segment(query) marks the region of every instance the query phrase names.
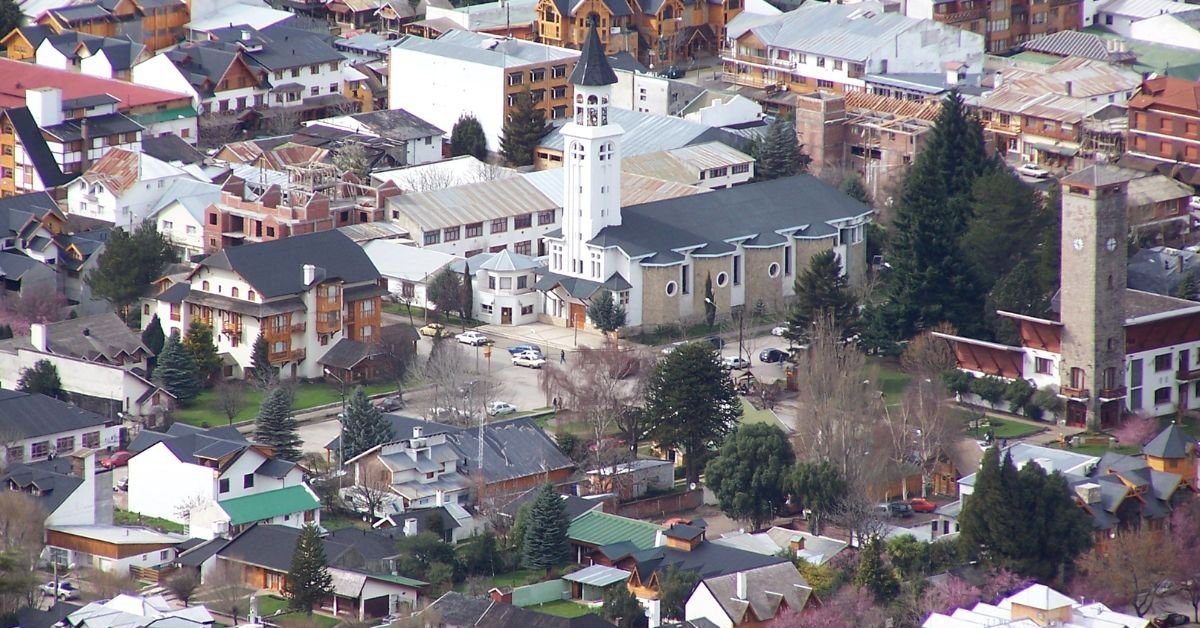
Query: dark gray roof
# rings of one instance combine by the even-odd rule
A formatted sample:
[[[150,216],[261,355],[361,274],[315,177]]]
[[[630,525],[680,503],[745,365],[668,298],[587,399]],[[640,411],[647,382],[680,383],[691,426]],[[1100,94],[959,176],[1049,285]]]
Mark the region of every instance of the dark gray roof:
[[[144,130],[143,126],[121,113],[108,113],[110,114],[94,115],[84,118],[67,120],[59,124],[41,129],[46,133],[64,142],[80,140],[83,136],[83,126],[85,122],[88,127],[88,132],[91,137],[106,137],[121,134],[138,132]]]
[[[555,5],[561,15],[574,17],[579,9],[585,4],[582,0],[554,0]],[[629,4],[626,0],[604,0],[605,4],[613,14],[614,17],[624,17],[632,15],[632,10]]]
[[[173,285],[155,296],[157,300],[165,302],[178,304],[183,303],[190,293],[190,284],[186,282],[180,282]]]
[[[185,164],[193,164],[202,163],[205,158],[204,154],[194,148],[181,138],[173,134],[168,134],[160,136],[143,138],[141,146],[144,153],[165,162],[179,162]]]
[[[652,72],[649,68],[637,60],[636,57],[625,51],[621,51],[607,57],[609,63],[612,68],[633,72],[648,73]]]
[[[596,24],[592,23],[589,27],[589,31],[582,48],[580,57],[572,72],[569,80],[572,85],[595,86],[611,85],[617,82],[616,76],[609,64],[603,45],[600,41],[596,29]]]
[[[294,28],[280,23],[257,31],[257,35],[263,38],[265,42],[261,50],[247,51],[246,56],[259,65],[271,71],[331,62],[340,62],[346,58],[333,47],[328,38],[320,36],[310,31]],[[240,40],[242,30],[248,28],[243,26],[232,29],[237,31],[235,36]]]
[[[45,39],[56,34],[56,31],[52,28],[47,26],[33,25],[19,27],[20,32],[31,45],[35,51]]]
[[[0,428],[7,437],[20,440],[95,427],[101,427],[109,423],[108,419],[102,416],[56,399],[39,394],[32,394],[5,389],[0,389]]]
[[[255,471],[255,474],[280,479],[284,477],[296,467],[296,463],[277,458],[270,458],[262,463]]]
[[[204,562],[219,552],[230,540],[218,537],[193,546],[182,552],[177,557],[176,562],[180,565],[186,567],[198,567]]]
[[[1100,187],[1130,181],[1136,175],[1127,169],[1107,164],[1096,164],[1063,178],[1060,182],[1065,185],[1078,185],[1088,187]]]
[[[666,547],[655,547],[635,554],[636,567],[643,582],[647,582],[652,572],[664,571],[673,566],[681,570],[695,573],[699,579],[703,579],[752,569],[787,561],[783,557],[764,555],[719,544],[703,541],[690,551]]]
[[[663,532],[665,536],[682,540],[691,541],[703,535],[705,531],[703,527],[696,526],[680,523],[676,523]]]
[[[471,626],[485,626],[492,628],[610,628],[613,625],[594,614],[590,614],[568,619],[493,601],[489,598],[468,596],[454,591],[450,591],[438,598],[425,610],[442,625]]]
[[[141,431],[127,449],[136,454],[142,452],[161,441],[180,461],[194,462],[200,459],[216,459],[246,448],[251,444],[234,428],[227,426],[205,430],[176,423],[165,433],[148,430]]]
[[[48,347],[52,353],[80,358],[92,361],[99,359],[116,360],[122,355],[134,357],[140,352],[147,357],[150,353],[149,348],[144,345],[139,334],[130,329],[115,312],[67,320],[46,325]]]
[[[0,276],[13,281],[17,281],[21,279],[25,273],[34,268],[42,265],[42,263],[23,254],[6,251],[0,252]]]
[[[59,622],[63,622],[69,615],[81,609],[83,605],[60,601],[55,603],[49,610],[43,610],[27,606],[18,609],[16,613],[16,626],[21,627],[36,628],[59,625]]]
[[[60,457],[38,462],[25,464],[15,464],[8,467],[0,477],[0,481],[5,489],[18,490],[36,495],[36,499],[47,514],[53,513],[83,482],[82,478],[72,475],[72,464],[69,458]]]
[[[220,80],[237,58],[237,52],[219,43],[206,41],[185,43],[163,53],[188,81],[191,86],[204,96],[214,96]]]
[[[106,105],[119,104],[120,100],[108,94],[94,94],[75,98],[62,100],[62,109],[64,112],[76,109],[91,109],[99,106]]]
[[[354,369],[365,360],[386,354],[383,348],[378,345],[372,345],[346,338],[342,338],[319,359],[318,363],[324,366],[346,370]]]
[[[98,3],[83,4],[61,7],[47,11],[53,14],[62,21],[72,22],[99,19],[107,17],[111,17],[111,13]]]
[[[1153,457],[1171,459],[1182,459],[1187,457],[1189,445],[1193,442],[1179,426],[1172,423],[1144,446],[1143,453]]]
[[[536,289],[542,291],[553,290],[556,286],[560,286],[572,296],[581,299],[589,299],[602,289],[612,292],[619,292],[631,289],[629,282],[621,275],[615,272],[603,283],[599,283],[585,279],[546,272],[538,280],[535,284]]]
[[[268,242],[225,248],[202,261],[200,265],[231,270],[238,273],[265,298],[301,293],[308,289],[303,283],[303,265],[312,264],[324,271],[326,279],[339,279],[349,284],[378,280],[380,275],[363,249],[337,229],[290,237]]]
[[[15,133],[43,184],[47,188],[54,188],[65,184],[75,179],[78,174],[64,174],[54,157],[42,135],[41,130],[27,107],[15,107],[6,111]]]
[[[530,418],[517,418],[487,424],[483,429],[483,471],[486,483],[490,484],[512,479],[544,474],[561,469],[574,469],[574,463],[562,453],[552,439]],[[448,439],[464,453],[468,459],[467,468],[473,470],[478,469],[478,441],[480,428],[474,427],[448,433]]]
[[[398,140],[410,140],[443,135],[446,131],[403,109],[389,109],[355,114],[348,116],[353,119],[381,137]]]
[[[219,557],[244,563],[261,566],[273,570],[286,573],[289,569],[291,560],[301,529],[278,525],[254,524],[239,534],[217,552]],[[360,564],[366,560],[384,557],[363,555],[362,547],[368,547],[368,544],[352,544],[342,541],[336,541],[331,538],[324,538],[324,543],[327,565],[349,567]],[[388,556],[395,555],[394,550]]]
[[[386,413],[382,416],[391,426],[394,440],[406,440],[412,438],[414,426],[424,429],[423,435],[428,436],[433,434],[453,432],[461,428],[394,413]],[[336,451],[340,444],[340,436],[337,436],[324,446],[327,451]]]

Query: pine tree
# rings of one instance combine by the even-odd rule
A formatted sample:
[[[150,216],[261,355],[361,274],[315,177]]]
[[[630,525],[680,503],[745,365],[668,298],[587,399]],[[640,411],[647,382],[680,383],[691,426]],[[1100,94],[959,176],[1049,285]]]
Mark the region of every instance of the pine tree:
[[[314,606],[322,599],[333,593],[332,579],[327,566],[327,559],[323,541],[318,528],[313,524],[307,524],[301,530],[293,554],[288,574],[285,580],[283,592],[289,603],[289,608],[311,615]]]
[[[1020,262],[1034,257],[1042,234],[1050,227],[1051,217],[1033,189],[1019,180],[1014,173],[1006,169],[995,169],[976,180],[972,189],[972,218],[963,239],[962,249],[966,260],[972,265],[980,289],[987,291],[1002,277],[1008,273]]]
[[[342,454],[346,461],[373,447],[391,441],[394,436],[391,425],[378,408],[373,405],[362,387],[356,387],[347,403],[342,432]]]
[[[131,234],[119,227],[111,231],[95,267],[84,280],[95,295],[108,301],[120,310],[124,316],[128,314],[129,306],[141,296],[147,285],[159,277],[165,265],[176,260],[176,255],[169,242],[157,229],[154,221],[146,221]]]
[[[451,154],[455,157],[465,155],[470,155],[481,161],[487,161],[488,151],[486,137],[483,129],[477,118],[468,113],[463,113],[453,127],[451,135]]]
[[[287,388],[277,386],[263,401],[256,419],[255,441],[272,449],[274,456],[283,460],[296,461],[301,457],[300,449],[302,442],[298,434],[297,425],[292,413],[292,399]]]
[[[837,329],[840,338],[850,338],[858,332],[858,302],[848,284],[837,255],[832,249],[816,253],[811,259],[808,268],[797,276],[794,287],[796,298],[789,315],[786,336],[794,342],[807,343],[815,322],[827,317]]]
[[[843,180],[839,187],[840,191],[848,196],[865,204],[870,205],[871,201],[870,196],[864,185],[862,178],[858,173],[852,172]]]
[[[154,372],[154,381],[173,395],[180,404],[186,406],[198,396],[201,388],[197,375],[197,369],[191,355],[183,346],[177,333],[173,333],[167,340],[161,353],[158,355]]]
[[[196,368],[196,373],[202,385],[207,385],[221,373],[221,361],[214,341],[213,328],[209,325],[197,319],[193,319],[189,326],[187,334],[183,341],[183,345],[191,355]]]
[[[587,315],[595,327],[606,333],[611,333],[624,327],[626,323],[626,310],[616,302],[611,292],[603,289],[590,303],[587,310]]]
[[[883,561],[883,546],[878,536],[871,536],[865,543],[860,553],[858,566],[854,579],[854,584],[871,592],[877,602],[881,604],[888,604],[899,594],[899,583],[894,574]]]
[[[21,369],[18,384],[19,391],[35,394],[40,394],[61,399],[63,395],[62,384],[57,369],[53,363],[46,359],[36,361],[32,368]]]
[[[811,159],[803,151],[799,143],[793,122],[789,119],[777,116],[768,127],[765,137],[757,147],[756,153],[755,176],[757,180],[769,180],[791,176],[806,171]]]
[[[1040,282],[1037,273],[1036,260],[1028,259],[1022,261],[996,282],[986,299],[986,309],[990,314],[998,310],[1019,314],[1037,317],[1045,316],[1049,310],[1051,296]],[[996,340],[1003,343],[1015,345],[1019,342],[1017,328],[1012,319],[991,314],[990,319]]]
[[[448,317],[454,312],[460,310],[462,291],[460,274],[448,268],[445,268],[434,276],[426,286],[426,300],[434,305],[437,311]]]
[[[277,368],[270,364],[269,357],[269,345],[261,331],[253,344],[251,357],[250,376],[255,387],[261,390],[267,390],[277,382]]]
[[[17,1],[15,0],[0,0],[0,33],[9,34],[13,29],[21,27],[24,21],[24,16]]]
[[[157,356],[162,352],[166,338],[160,320],[156,313],[141,334],[141,340],[153,355]]]
[[[567,539],[567,531],[569,523],[565,510],[565,505],[561,495],[553,485],[547,484],[542,488],[531,507],[522,545],[522,562],[527,568],[549,570],[568,561],[570,557],[570,546]]]
[[[1043,195],[1043,202],[1044,210],[1047,216],[1048,226],[1040,235],[1036,256],[1037,273],[1039,284],[1045,294],[1053,294],[1058,291],[1060,281],[1062,207],[1061,186],[1051,185],[1049,191]]]
[[[625,584],[622,582],[611,586],[604,590],[602,612],[603,616],[620,628],[641,628],[648,624],[644,609]]]
[[[469,265],[464,263],[464,268],[460,285],[461,293],[459,301],[459,314],[465,330],[466,321],[472,318],[473,314],[473,278],[469,270]]]
[[[544,112],[535,106],[530,89],[526,89],[515,95],[515,103],[506,118],[500,141],[500,150],[506,164],[516,167],[527,166],[533,163],[535,149],[540,141],[553,127],[546,122]]]

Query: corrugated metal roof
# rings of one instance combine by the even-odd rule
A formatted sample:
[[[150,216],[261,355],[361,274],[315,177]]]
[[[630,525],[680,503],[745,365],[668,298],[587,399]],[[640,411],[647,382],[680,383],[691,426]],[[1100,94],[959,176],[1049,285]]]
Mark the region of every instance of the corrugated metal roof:
[[[516,39],[508,39],[462,30],[449,30],[436,40],[412,36],[399,39],[393,48],[457,59],[468,62],[489,65],[502,68],[523,66],[533,63],[559,60],[572,61],[579,56],[580,52]]]
[[[724,137],[732,139],[732,135],[725,131],[680,118],[618,108],[610,108],[609,113],[609,123],[619,127],[624,132],[620,139],[621,155],[626,158],[647,153],[678,148],[709,139],[718,140]],[[562,152],[565,140],[561,134],[562,127],[556,127],[540,143],[539,148]]]
[[[873,1],[853,4],[808,3],[797,9],[767,20],[743,13],[730,22],[727,29],[728,37],[738,39],[748,31],[769,46],[851,60],[866,60],[874,52],[904,32],[925,26],[927,21],[887,12],[882,4]]]
[[[563,580],[594,586],[603,587],[628,580],[632,572],[617,568],[598,564],[594,564],[575,572],[562,576]]]
[[[482,222],[540,211],[559,208],[560,202],[549,198],[523,177],[517,177],[482,182],[438,190],[402,195],[388,199],[390,209],[401,213],[424,231]]]
[[[602,546],[617,542],[625,541],[633,543],[639,550],[654,548],[657,534],[663,528],[651,523],[596,511],[588,511],[572,521],[568,529],[568,538],[574,541],[597,546]]]
[[[734,148],[719,142],[706,142],[655,153],[645,154],[627,158],[622,161],[622,170],[681,183],[691,184],[697,180],[699,171],[754,162],[752,157]]]

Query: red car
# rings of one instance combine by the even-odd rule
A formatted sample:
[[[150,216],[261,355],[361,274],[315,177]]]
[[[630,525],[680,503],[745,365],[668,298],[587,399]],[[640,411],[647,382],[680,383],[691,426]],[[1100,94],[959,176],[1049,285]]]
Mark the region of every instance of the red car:
[[[923,498],[913,498],[909,504],[914,512],[923,513],[931,513],[935,512],[938,506],[936,503]]]
[[[107,469],[112,469],[118,467],[126,466],[133,454],[128,451],[121,450],[116,452],[109,456],[104,457],[100,461],[101,466]]]

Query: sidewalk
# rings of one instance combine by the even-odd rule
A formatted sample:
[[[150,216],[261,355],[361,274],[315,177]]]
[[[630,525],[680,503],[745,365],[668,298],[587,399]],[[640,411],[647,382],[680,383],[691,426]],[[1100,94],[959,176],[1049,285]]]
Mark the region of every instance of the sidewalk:
[[[548,357],[553,351],[573,351],[580,346],[599,347],[605,343],[605,339],[596,332],[552,325],[544,323],[530,323],[517,326],[506,326],[487,324],[474,328],[488,337],[504,338],[515,341],[538,344]],[[622,339],[622,344],[628,343]]]

